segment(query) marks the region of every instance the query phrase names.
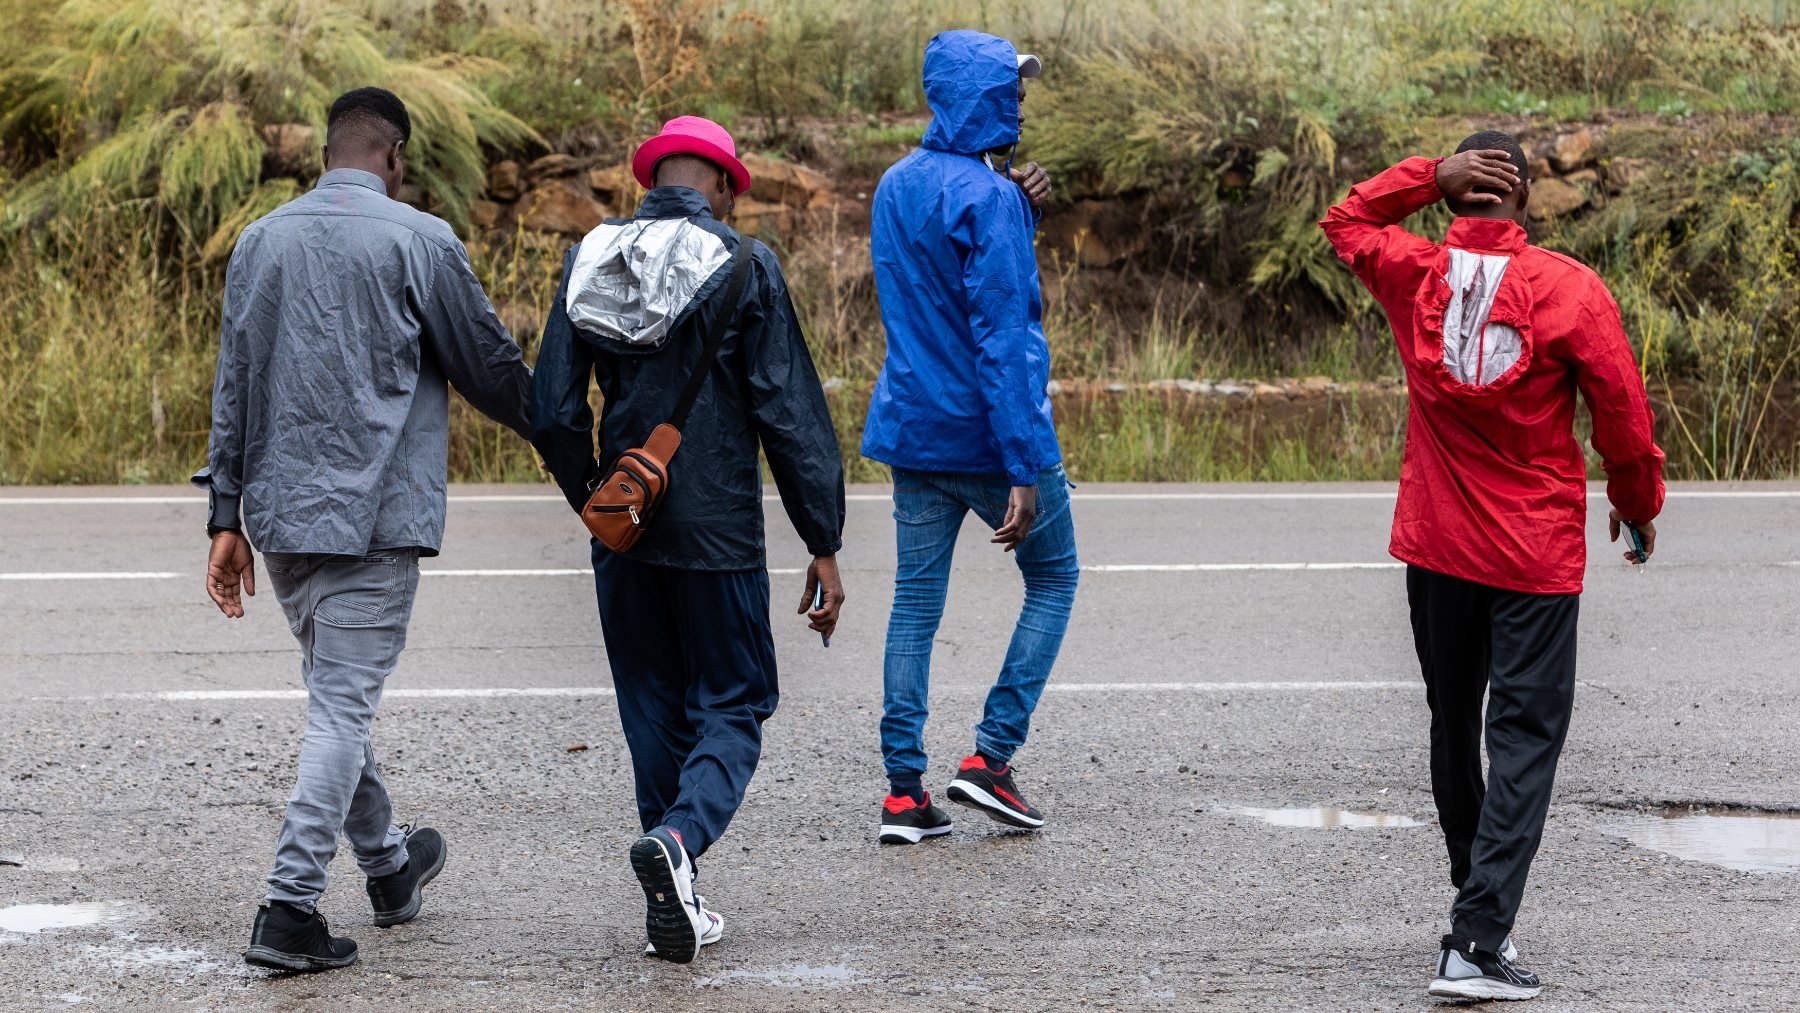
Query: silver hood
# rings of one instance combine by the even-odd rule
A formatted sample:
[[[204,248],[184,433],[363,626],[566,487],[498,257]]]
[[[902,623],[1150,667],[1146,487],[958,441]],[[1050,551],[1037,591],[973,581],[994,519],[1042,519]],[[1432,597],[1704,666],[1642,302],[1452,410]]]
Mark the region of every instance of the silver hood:
[[[720,238],[682,217],[603,224],[585,236],[578,249],[567,287],[565,311],[576,327],[635,346],[658,349],[666,339],[673,324],[704,284],[729,258],[729,250]]]

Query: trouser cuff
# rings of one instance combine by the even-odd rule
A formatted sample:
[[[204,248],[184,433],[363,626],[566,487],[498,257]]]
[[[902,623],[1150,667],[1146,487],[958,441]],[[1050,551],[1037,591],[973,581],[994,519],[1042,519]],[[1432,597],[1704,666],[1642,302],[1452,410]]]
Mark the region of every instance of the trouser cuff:
[[[690,859],[697,860],[709,848],[712,841],[707,839],[701,826],[693,820],[683,817],[666,817],[661,824],[678,833],[683,847]]]
[[[271,887],[265,898],[269,901],[278,901],[293,905],[309,913],[314,911],[319,894],[306,894],[280,887]]]
[[[975,744],[976,751],[987,757],[997,760],[1004,766],[1009,765],[1017,747],[998,744],[992,739],[978,732],[976,737]]]
[[[1512,927],[1489,917],[1459,913],[1453,916],[1452,934],[1472,942],[1480,950],[1491,953],[1499,953],[1506,938],[1510,933]]]

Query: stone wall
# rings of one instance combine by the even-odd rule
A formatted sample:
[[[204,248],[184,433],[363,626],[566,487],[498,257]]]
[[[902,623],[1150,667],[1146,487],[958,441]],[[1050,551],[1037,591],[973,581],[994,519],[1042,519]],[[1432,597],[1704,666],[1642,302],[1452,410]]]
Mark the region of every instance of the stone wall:
[[[577,237],[586,234],[608,217],[629,217],[645,193],[633,178],[629,163],[553,153],[525,163],[508,159],[491,165],[487,193],[471,207],[472,224],[479,229],[510,231],[517,228]],[[754,181],[751,190],[737,200],[732,223],[741,231],[754,235],[766,225],[779,229],[791,225],[800,211],[830,208],[842,200],[823,174],[803,166],[764,156],[747,155],[742,158]]]

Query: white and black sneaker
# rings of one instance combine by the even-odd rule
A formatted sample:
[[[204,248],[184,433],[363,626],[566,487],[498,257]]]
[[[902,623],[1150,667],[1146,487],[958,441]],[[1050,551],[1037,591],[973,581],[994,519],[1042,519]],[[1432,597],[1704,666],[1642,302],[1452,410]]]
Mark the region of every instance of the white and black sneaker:
[[[693,891],[694,870],[678,834],[667,827],[658,827],[641,836],[631,849],[631,865],[645,893],[646,909],[647,954],[678,963],[688,963],[695,959],[701,947],[717,941],[722,937],[723,918],[705,908],[703,899]]]
[[[696,894],[694,900],[696,906],[708,921],[699,938],[699,946],[704,947],[719,942],[723,934],[723,919],[721,915],[705,907],[705,898]],[[658,952],[654,943],[647,943],[644,952],[646,956],[658,956]]]
[[[996,770],[990,767],[978,753],[964,758],[955,778],[951,782],[946,793],[952,801],[985,813],[995,820],[1018,828],[1036,829],[1045,825],[1045,819],[1041,813],[1024,800],[1012,778],[1012,769],[1009,763]]]
[[[1434,997],[1466,1000],[1529,1000],[1541,994],[1542,986],[1537,976],[1517,966],[1505,954],[1478,950],[1471,941],[1452,935],[1445,935],[1442,940],[1435,976],[1427,992]]]
[[[1514,942],[1512,934],[1510,932],[1503,941],[1499,952],[1501,956],[1509,962],[1516,963],[1519,959],[1519,952]]]
[[[952,828],[952,822],[948,814],[932,803],[928,793],[922,804],[909,795],[889,794],[883,803],[878,839],[880,844],[916,844],[927,838],[949,834]]]

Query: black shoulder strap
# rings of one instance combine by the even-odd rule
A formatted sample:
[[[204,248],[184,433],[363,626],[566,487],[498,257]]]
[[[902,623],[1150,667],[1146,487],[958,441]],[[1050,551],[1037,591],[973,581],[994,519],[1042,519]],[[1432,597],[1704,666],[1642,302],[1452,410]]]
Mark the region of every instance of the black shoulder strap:
[[[729,324],[737,315],[737,310],[749,271],[752,239],[741,235],[732,258],[731,274],[725,287],[722,302],[715,313],[701,353],[668,422],[678,430],[684,430],[688,416],[709,373],[724,339]]]

